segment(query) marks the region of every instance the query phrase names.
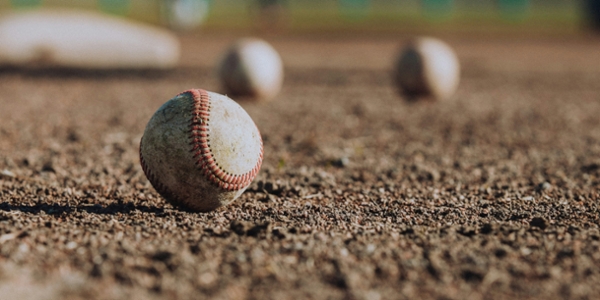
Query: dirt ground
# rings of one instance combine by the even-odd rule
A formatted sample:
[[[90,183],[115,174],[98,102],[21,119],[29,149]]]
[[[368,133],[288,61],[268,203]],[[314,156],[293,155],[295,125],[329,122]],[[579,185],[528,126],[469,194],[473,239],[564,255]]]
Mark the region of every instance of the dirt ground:
[[[0,299],[370,299],[597,299],[600,294],[600,55],[600,39],[591,37],[525,38],[458,37],[446,38],[461,58],[462,80],[455,98],[444,102],[407,103],[399,96],[391,82],[391,65],[404,37],[327,37],[281,36],[267,38],[281,53],[287,68],[283,92],[271,103],[241,102],[263,134],[265,157],[262,169],[248,191],[232,205],[205,214],[180,211],[165,203],[146,179],[139,164],[138,143],[147,122],[158,106],[186,88],[220,89],[214,71],[218,58],[234,36],[208,34],[182,37],[184,49],[182,67],[170,72],[113,72],[0,69]]]

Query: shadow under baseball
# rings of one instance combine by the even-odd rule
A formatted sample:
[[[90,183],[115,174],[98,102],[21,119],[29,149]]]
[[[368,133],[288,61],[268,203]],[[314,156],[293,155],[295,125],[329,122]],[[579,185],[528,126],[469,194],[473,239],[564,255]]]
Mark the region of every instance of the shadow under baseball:
[[[113,215],[118,213],[127,214],[131,213],[133,211],[138,211],[156,214],[159,215],[165,212],[163,208],[140,205],[135,205],[131,203],[114,203],[104,206],[99,204],[87,206],[80,205],[74,206],[69,205],[53,204],[20,205],[13,205],[3,201],[0,205],[0,211],[4,211],[8,212],[13,211],[18,211],[26,213],[37,214],[43,212],[49,215],[58,215],[71,214],[77,211],[83,211],[94,214],[103,215]]]

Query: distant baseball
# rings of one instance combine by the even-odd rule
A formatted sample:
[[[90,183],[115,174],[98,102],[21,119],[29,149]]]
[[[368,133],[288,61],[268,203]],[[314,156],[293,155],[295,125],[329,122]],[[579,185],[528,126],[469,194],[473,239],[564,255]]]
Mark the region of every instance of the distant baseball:
[[[0,21],[0,65],[59,67],[101,69],[167,69],[175,67],[178,63],[180,54],[179,40],[171,33],[165,30],[115,17],[97,13],[79,10],[35,10],[3,14]]]
[[[200,26],[207,18],[210,8],[210,0],[171,0],[169,1],[160,1],[163,6],[162,11],[166,20],[166,22],[171,28],[179,30],[191,30]]]
[[[422,98],[427,98],[437,100],[441,100],[449,98],[454,94],[458,86],[460,77],[460,67],[458,59],[451,47],[442,41],[434,38],[424,37],[414,40],[406,45],[403,49],[396,63],[394,79],[400,90],[409,100],[416,100]]]
[[[207,212],[228,204],[240,196],[256,176],[261,166],[263,157],[263,147],[260,133],[252,119],[240,105],[226,96],[199,89],[194,89],[183,92],[162,105],[148,122],[140,143],[140,162],[145,175],[156,190],[168,201],[176,206],[193,211]]]
[[[280,57],[276,50],[269,44],[263,40],[252,38],[246,38],[238,41],[231,46],[227,51],[218,68],[218,75],[226,93],[231,95],[238,96],[252,97],[258,100],[271,100],[278,94],[281,89],[283,78],[283,65]]]

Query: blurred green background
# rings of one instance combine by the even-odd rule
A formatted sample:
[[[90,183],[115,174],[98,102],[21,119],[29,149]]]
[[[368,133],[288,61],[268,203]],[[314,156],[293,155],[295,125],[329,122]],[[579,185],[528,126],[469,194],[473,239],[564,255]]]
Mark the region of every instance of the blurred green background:
[[[256,1],[241,6],[239,0],[213,0],[209,17],[206,21],[205,28],[235,28],[242,29],[260,26],[274,30],[279,29],[304,32],[327,31],[382,32],[448,31],[453,32],[507,32],[516,33],[524,31],[538,33],[542,32],[562,34],[579,32],[584,28],[589,28],[587,2],[570,0],[324,0],[314,0]],[[267,7],[275,4],[261,5],[260,2],[279,2],[279,14],[277,23],[271,17],[275,12],[259,12]]]
[[[26,9],[42,7],[75,7],[102,11],[153,23],[166,24],[164,16],[166,6],[183,5],[180,7],[201,7],[208,10],[207,17],[203,19],[203,24],[192,30],[261,30],[275,32],[404,32],[413,32],[441,31],[475,33],[494,33],[498,32],[568,34],[580,32],[584,29],[600,27],[600,0],[0,0],[0,9],[5,10]],[[194,2],[202,2],[204,5],[189,5]]]
[[[285,12],[279,25],[287,30],[308,31],[350,30],[357,31],[415,31],[439,30],[456,31],[492,31],[520,30],[524,27],[534,31],[572,32],[581,29],[583,21],[583,5],[580,1],[554,0],[416,0],[333,0],[328,1],[310,0],[289,0],[280,2]],[[211,28],[248,28],[265,21],[264,16],[257,12],[261,8],[245,7],[235,0],[214,0],[211,12],[204,27]]]

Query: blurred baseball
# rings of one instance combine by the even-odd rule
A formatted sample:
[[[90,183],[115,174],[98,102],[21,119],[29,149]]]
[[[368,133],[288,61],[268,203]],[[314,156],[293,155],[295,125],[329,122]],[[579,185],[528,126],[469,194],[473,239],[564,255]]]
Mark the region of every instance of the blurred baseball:
[[[190,30],[199,27],[204,22],[208,15],[210,7],[210,3],[209,0],[164,0],[162,3],[163,13],[167,23],[171,28],[179,30]]]
[[[460,68],[458,60],[452,48],[440,40],[433,38],[425,37],[416,39],[409,43],[403,48],[395,67],[395,81],[402,93],[412,100],[420,98],[430,98],[439,100],[446,99],[452,96],[457,89],[460,77]]]
[[[18,12],[4,15],[0,20],[0,64],[8,65],[27,66],[33,65],[101,69],[145,68],[167,69],[175,67],[179,61],[180,48],[178,39],[168,31],[97,13],[71,10],[34,10],[36,11]]]
[[[226,96],[203,90],[195,89],[183,92],[161,106],[148,123],[140,143],[140,161],[145,174],[155,189],[168,201],[177,206],[196,211],[207,212],[227,204],[239,197],[256,176],[262,163],[263,149],[261,136],[252,119],[240,105]]]
[[[264,100],[268,100],[273,98],[277,95],[281,88],[283,80],[283,65],[280,57],[276,50],[266,42],[262,40],[253,38],[246,38],[238,41],[231,46],[227,51],[218,68],[218,75],[224,88],[226,93],[239,96],[246,96]]]

